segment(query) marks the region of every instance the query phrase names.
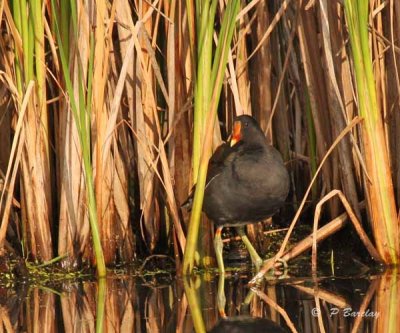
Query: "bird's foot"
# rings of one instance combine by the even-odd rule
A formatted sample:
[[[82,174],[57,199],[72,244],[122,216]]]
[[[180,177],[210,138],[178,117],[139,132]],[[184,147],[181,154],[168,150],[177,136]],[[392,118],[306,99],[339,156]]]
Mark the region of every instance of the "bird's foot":
[[[286,261],[280,258],[275,260],[274,265],[268,272],[268,274],[264,277],[267,279],[283,279],[287,277],[288,275],[288,265]],[[271,260],[273,259],[269,259],[267,260]]]

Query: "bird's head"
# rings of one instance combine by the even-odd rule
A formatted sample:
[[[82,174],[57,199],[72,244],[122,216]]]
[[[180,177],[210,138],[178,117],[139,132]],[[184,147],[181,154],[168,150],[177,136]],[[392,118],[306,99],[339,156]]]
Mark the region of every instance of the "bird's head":
[[[234,120],[233,129],[230,141],[230,145],[233,146],[237,143],[240,142],[250,143],[265,142],[265,138],[264,134],[256,120],[252,117],[247,115],[243,115],[235,118]]]

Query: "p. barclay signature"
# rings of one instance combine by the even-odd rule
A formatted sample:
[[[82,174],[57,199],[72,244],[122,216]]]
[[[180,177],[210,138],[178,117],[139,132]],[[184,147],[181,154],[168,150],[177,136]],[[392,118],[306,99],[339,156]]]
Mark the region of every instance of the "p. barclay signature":
[[[379,312],[375,312],[368,309],[364,311],[356,311],[349,307],[349,308],[340,309],[335,307],[334,307],[329,310],[329,316],[331,317],[339,314],[339,313],[345,317],[365,317],[376,318],[379,316]],[[315,316],[319,316],[321,311],[317,308],[313,308],[312,311],[312,315]]]
[[[344,318],[345,317],[371,317],[375,318],[379,316],[379,312],[375,312],[368,309],[367,309],[364,311],[356,311],[351,308],[345,308],[342,310]],[[340,311],[340,309],[338,308],[331,308],[330,311],[330,317],[331,317],[338,314]]]

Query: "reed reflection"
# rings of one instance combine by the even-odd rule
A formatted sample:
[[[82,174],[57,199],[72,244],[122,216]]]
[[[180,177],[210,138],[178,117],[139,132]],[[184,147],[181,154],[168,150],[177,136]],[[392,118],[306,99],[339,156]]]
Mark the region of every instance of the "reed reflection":
[[[34,285],[29,281],[12,285],[0,285],[0,324],[2,332],[77,332],[113,332],[164,333],[238,332],[245,331],[270,332],[305,332],[309,333],[326,332],[395,332],[400,325],[399,318],[399,277],[398,270],[388,271],[381,275],[368,275],[350,278],[336,278],[316,279],[292,278],[282,281],[266,282],[258,288],[249,289],[247,284],[251,276],[244,272],[229,273],[220,277],[207,273],[181,279],[170,276],[142,278],[127,276],[117,276],[99,281],[79,281],[42,286]]]

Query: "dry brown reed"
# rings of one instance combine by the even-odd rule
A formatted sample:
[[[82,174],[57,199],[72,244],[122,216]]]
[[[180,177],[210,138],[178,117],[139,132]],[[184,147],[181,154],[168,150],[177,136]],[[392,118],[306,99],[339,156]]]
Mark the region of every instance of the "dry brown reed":
[[[65,2],[53,11],[50,1],[19,1],[24,7],[20,12],[13,1],[0,2],[0,172],[4,180],[0,208],[0,243],[3,249],[6,240],[14,244],[15,251],[35,259],[45,261],[59,255],[69,255],[63,262],[67,268],[79,267],[83,261],[94,261],[88,217],[88,203],[78,129],[71,111],[71,97],[67,93],[65,76],[60,67],[60,51],[55,31],[55,19],[60,20],[63,42],[67,46],[70,75],[76,100],[90,108],[90,148],[97,207],[97,217],[105,260],[108,265],[130,262],[136,257],[160,252],[174,255],[178,268],[185,248],[188,213],[179,209],[189,193],[196,170],[192,170],[193,89],[197,78],[194,69],[197,60],[190,43],[198,38],[191,24],[193,1],[104,1],[80,0]],[[387,152],[383,170],[375,170],[374,158],[368,148],[370,138],[365,136],[365,122],[355,124],[359,111],[360,92],[356,85],[353,52],[349,44],[349,31],[342,1],[312,1],[308,3],[284,0],[270,2],[254,0],[242,3],[225,74],[223,91],[218,110],[221,131],[215,131],[214,146],[228,134],[234,115],[243,113],[252,114],[257,118],[269,139],[281,152],[291,173],[293,194],[290,200],[296,207],[316,173],[318,165],[324,164],[307,200],[315,203],[331,190],[341,190],[358,220],[364,218],[357,203],[366,198],[367,215],[365,227],[373,229],[375,247],[386,262],[392,262],[382,244],[385,225],[376,210],[380,197],[375,195],[376,179],[374,172],[382,172],[395,189],[385,188],[395,217],[400,197],[399,139],[400,135],[399,74],[400,5],[395,1],[371,1],[369,11],[369,41],[380,126],[377,133],[381,150]],[[343,211],[337,200],[331,200],[326,214],[333,219]],[[214,34],[217,41],[225,1],[219,1]],[[205,225],[201,238],[202,247],[211,243],[211,225]],[[329,148],[344,131],[349,132],[325,161]],[[263,232],[263,223],[249,228],[250,235],[255,239]],[[395,218],[391,223],[396,234],[399,221]],[[93,69],[90,59],[94,56]]]

